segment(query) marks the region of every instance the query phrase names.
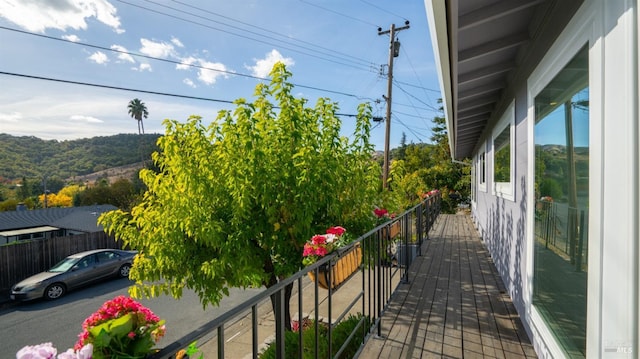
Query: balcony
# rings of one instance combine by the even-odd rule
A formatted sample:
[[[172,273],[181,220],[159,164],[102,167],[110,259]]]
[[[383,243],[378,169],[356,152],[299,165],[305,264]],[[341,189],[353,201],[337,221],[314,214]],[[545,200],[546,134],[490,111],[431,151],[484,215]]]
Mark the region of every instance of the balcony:
[[[428,357],[537,357],[498,274],[468,215],[439,215],[439,198],[431,197],[394,220],[374,229],[357,240],[362,256],[362,263],[357,271],[341,284],[323,290],[309,275],[322,276],[322,269],[336,267],[338,262],[356,249],[351,248],[327,257],[286,279],[159,351],[152,358],[172,358],[194,341],[205,358],[259,358],[266,348],[271,347],[271,358],[338,357],[383,358]],[[315,336],[315,342],[302,351],[303,336],[301,331],[287,333],[285,329],[284,292],[290,283],[294,286],[290,303],[292,323],[309,323],[317,334],[321,325],[327,329],[324,341]],[[338,339],[339,324],[350,318],[357,318],[357,324],[346,336],[346,343]],[[329,269],[326,280],[332,284],[337,274]],[[349,354],[349,342],[355,343],[355,354]],[[398,226],[401,232],[395,237],[392,227]]]

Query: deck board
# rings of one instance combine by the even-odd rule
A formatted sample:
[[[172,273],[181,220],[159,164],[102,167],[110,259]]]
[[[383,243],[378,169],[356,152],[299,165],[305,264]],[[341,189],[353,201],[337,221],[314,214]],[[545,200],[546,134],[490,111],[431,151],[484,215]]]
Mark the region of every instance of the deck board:
[[[381,337],[373,336],[366,343],[359,358],[535,358],[536,354],[527,336],[523,326],[491,259],[468,215],[441,215],[429,234],[430,239],[422,245],[422,256],[416,258],[409,271],[409,282],[401,284],[387,309],[381,317]]]

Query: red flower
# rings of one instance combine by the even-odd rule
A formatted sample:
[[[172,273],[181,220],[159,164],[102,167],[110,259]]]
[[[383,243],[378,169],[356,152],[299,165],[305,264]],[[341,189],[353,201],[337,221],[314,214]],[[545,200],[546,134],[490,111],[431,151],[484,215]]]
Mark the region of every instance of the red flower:
[[[374,208],[374,214],[379,218],[386,216],[388,213],[389,212],[385,209],[376,208],[375,210]]]
[[[315,245],[319,245],[326,244],[326,237],[322,235],[314,235],[311,239],[312,244]]]
[[[340,226],[335,226],[328,229],[327,229],[326,233],[329,234],[333,234],[337,236],[340,236],[346,232],[346,229]]]

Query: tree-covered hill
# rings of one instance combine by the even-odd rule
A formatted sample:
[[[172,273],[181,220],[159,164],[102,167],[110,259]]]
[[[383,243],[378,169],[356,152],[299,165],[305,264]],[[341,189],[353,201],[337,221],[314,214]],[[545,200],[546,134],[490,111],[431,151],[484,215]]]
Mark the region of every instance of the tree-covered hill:
[[[100,171],[106,169],[130,164],[150,159],[150,154],[157,149],[156,144],[159,134],[122,134],[110,136],[61,141],[53,140],[43,140],[39,138],[26,136],[18,137],[6,134],[0,134],[0,179],[10,181],[25,178],[68,178]]]

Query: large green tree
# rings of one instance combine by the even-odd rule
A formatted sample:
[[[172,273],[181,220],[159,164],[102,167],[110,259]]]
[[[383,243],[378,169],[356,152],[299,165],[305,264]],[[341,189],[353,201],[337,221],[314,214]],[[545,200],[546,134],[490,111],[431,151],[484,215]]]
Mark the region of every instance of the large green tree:
[[[128,111],[129,115],[137,121],[139,134],[144,134],[143,118],[147,118],[149,113],[145,104],[140,99],[136,98],[129,102],[128,107]]]
[[[204,305],[218,303],[231,287],[271,286],[300,269],[303,245],[312,235],[334,225],[342,225],[355,235],[370,229],[373,223],[371,213],[380,179],[380,169],[372,159],[373,147],[369,142],[371,107],[359,105],[355,129],[351,140],[340,135],[341,121],[336,115],[337,105],[324,98],[319,99],[313,108],[305,106],[306,100],[293,97],[290,75],[283,64],[276,64],[271,73],[271,84],[258,84],[253,103],[238,98],[235,111],[221,111],[216,120],[206,127],[198,117],[192,117],[185,123],[165,119],[166,134],[158,140],[160,151],[153,155],[158,171],[141,171],[141,177],[148,189],[141,202],[129,212],[118,210],[102,215],[99,220],[107,231],[139,251],[131,272],[135,285],[129,291],[134,296],[155,296],[164,292],[180,298],[184,287],[194,289]],[[290,323],[287,305],[285,326]]]

